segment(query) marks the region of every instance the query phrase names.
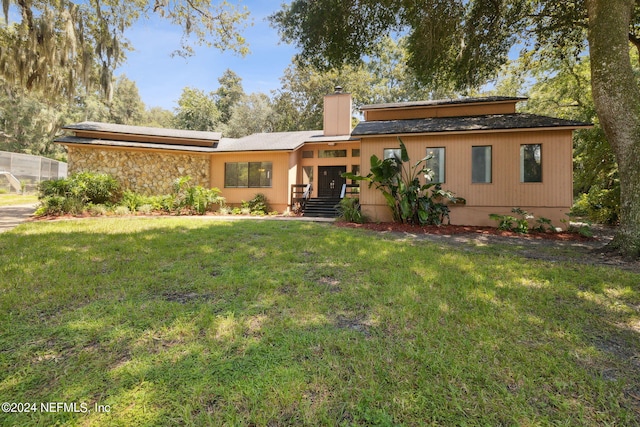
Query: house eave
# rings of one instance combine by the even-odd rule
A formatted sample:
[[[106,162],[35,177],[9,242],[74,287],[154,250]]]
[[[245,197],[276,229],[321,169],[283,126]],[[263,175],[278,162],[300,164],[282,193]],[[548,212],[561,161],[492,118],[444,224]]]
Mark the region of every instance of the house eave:
[[[361,135],[361,139],[365,138],[402,137],[415,136],[454,135],[484,134],[499,133],[530,132],[554,131],[563,130],[572,131],[578,129],[588,129],[594,126],[568,126],[566,127],[549,127],[527,128],[494,129],[470,130],[458,130],[434,132],[413,132],[378,134],[371,134]]]
[[[461,106],[484,105],[516,103],[528,100],[528,97],[483,97],[481,98],[463,98],[407,102],[389,103],[364,105],[360,107],[360,111],[386,110],[409,109],[414,109],[435,108],[449,106]]]
[[[211,147],[206,147],[179,145],[173,145],[161,143],[143,143],[111,140],[99,139],[90,139],[66,136],[56,139],[54,143],[68,146],[85,147],[97,147],[108,148],[146,150],[191,153],[209,154],[215,152],[215,149]]]

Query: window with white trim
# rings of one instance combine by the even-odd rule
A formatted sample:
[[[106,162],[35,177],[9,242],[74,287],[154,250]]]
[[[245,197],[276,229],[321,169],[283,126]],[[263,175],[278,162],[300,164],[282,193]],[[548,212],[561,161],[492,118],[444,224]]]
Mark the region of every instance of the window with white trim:
[[[472,183],[492,183],[492,146],[472,146]]]
[[[426,149],[426,154],[428,158],[426,161],[426,167],[432,171],[431,179],[430,181],[434,183],[445,183],[445,147],[440,147],[430,148],[430,147]]]
[[[542,182],[542,161],[541,144],[526,144],[520,146],[520,182],[524,183],[531,182]]]

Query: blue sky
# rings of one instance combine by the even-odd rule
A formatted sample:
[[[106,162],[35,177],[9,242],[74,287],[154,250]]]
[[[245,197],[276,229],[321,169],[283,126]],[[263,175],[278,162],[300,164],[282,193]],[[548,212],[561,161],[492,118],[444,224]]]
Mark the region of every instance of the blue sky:
[[[240,4],[248,6],[254,26],[247,27],[243,33],[252,52],[244,57],[228,52],[221,52],[214,48],[196,47],[196,55],[187,59],[177,56],[171,58],[171,53],[180,47],[182,29],[157,18],[140,21],[126,33],[135,50],[128,53],[127,62],[116,70],[116,75],[124,74],[131,80],[135,81],[143,101],[148,108],[156,106],[171,110],[175,108],[184,87],[196,88],[208,92],[216,89],[219,85],[217,80],[228,67],[241,77],[245,93],[258,92],[269,93],[280,86],[280,78],[296,52],[294,46],[281,43],[276,30],[271,28],[265,17],[280,9],[281,1],[245,0]]]

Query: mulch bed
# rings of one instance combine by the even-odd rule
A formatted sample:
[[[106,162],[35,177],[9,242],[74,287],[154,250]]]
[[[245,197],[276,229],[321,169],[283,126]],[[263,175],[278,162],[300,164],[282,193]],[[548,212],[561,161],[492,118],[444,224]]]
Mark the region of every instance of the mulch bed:
[[[555,233],[547,232],[531,232],[524,234],[502,230],[492,227],[466,226],[452,225],[430,226],[424,226],[411,224],[391,223],[370,223],[360,224],[345,222],[336,222],[336,226],[351,228],[365,229],[380,232],[395,232],[415,234],[451,235],[464,234],[471,234],[492,235],[506,237],[514,237],[544,240],[575,241],[591,241],[595,238],[584,237],[576,233],[562,232]]]

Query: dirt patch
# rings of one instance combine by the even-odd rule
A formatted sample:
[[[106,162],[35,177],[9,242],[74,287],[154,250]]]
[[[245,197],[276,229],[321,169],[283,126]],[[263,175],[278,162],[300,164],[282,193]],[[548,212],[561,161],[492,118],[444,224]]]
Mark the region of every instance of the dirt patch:
[[[193,292],[166,292],[162,294],[163,299],[169,302],[176,302],[182,304],[187,304],[192,302],[211,301],[215,300],[215,295],[206,293],[205,294],[201,294]]]
[[[395,223],[370,223],[360,224],[341,222],[335,224],[342,227],[361,228],[381,232],[385,231],[390,232],[414,234],[449,235],[473,234],[523,238],[538,240],[569,241],[592,241],[598,239],[591,237],[587,237],[574,233],[563,232],[555,233],[531,232],[525,235],[515,232],[502,230],[492,227],[461,226],[457,225],[429,226]]]
[[[478,250],[482,246],[494,245],[494,247],[507,246],[510,254],[519,255],[531,259],[537,259],[552,262],[567,262],[603,266],[610,266],[640,273],[640,260],[630,261],[623,258],[609,253],[603,249],[611,240],[615,234],[615,227],[593,226],[594,237],[587,237],[574,233],[563,232],[557,233],[548,233],[534,232],[523,234],[501,230],[491,227],[484,227],[449,225],[443,226],[421,226],[408,224],[390,223],[374,223],[358,224],[342,222],[336,222],[336,226],[369,230],[390,236],[397,239],[408,240],[425,240],[456,247],[468,251]]]

